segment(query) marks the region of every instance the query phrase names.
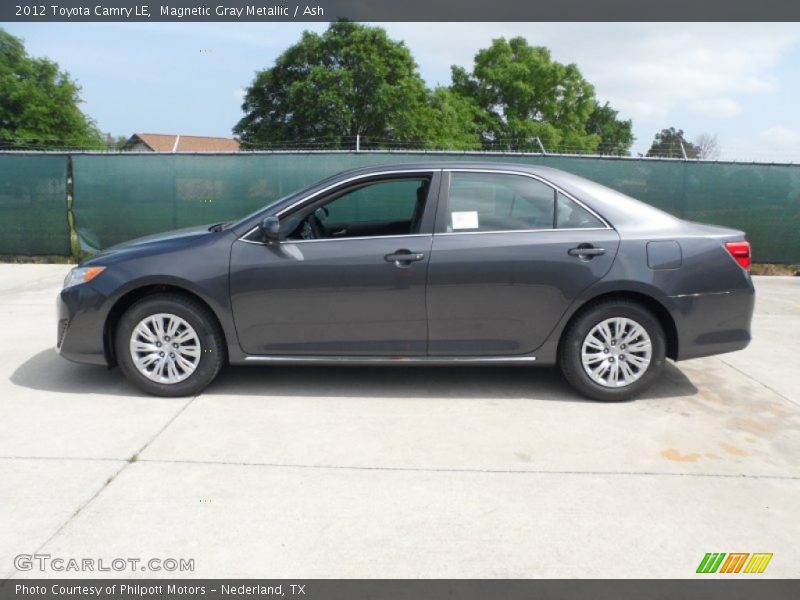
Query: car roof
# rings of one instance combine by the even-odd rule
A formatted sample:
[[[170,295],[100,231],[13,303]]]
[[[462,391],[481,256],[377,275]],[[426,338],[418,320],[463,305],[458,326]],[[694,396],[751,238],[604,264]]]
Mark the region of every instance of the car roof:
[[[586,184],[603,187],[599,184],[572,173],[551,167],[524,163],[491,161],[439,161],[414,162],[386,163],[358,167],[337,173],[317,183],[330,183],[356,176],[396,170],[401,171],[418,171],[422,172],[436,170],[482,170],[511,171],[535,175],[574,195],[572,188],[582,187]],[[634,200],[618,192],[620,196]],[[609,188],[603,188],[609,191],[614,192]],[[584,189],[583,195],[587,194]]]
[[[568,175],[570,174],[551,167],[519,163],[488,161],[449,161],[402,162],[386,163],[357,167],[338,173],[337,177],[391,170],[426,171],[444,169],[471,169],[494,170],[511,170],[543,175],[561,173]]]

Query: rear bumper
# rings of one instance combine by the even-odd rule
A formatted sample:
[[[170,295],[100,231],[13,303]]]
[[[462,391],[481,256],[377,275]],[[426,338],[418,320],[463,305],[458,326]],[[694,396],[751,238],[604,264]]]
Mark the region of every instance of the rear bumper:
[[[744,349],[751,341],[751,324],[754,307],[755,294],[752,282],[748,279],[749,287],[725,292],[671,297],[673,304],[672,314],[675,321],[678,337],[678,361],[726,353]]]
[[[57,323],[56,350],[63,357],[74,362],[101,365],[108,365],[104,349],[104,326],[106,319],[105,307],[107,298],[89,284],[80,284],[61,291],[57,299]]]

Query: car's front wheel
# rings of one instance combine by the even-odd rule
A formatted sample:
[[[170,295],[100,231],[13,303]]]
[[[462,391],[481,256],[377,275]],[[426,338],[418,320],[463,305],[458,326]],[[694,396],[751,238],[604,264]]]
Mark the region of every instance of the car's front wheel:
[[[620,401],[630,399],[643,391],[653,383],[664,365],[666,346],[664,332],[658,320],[647,308],[636,302],[612,299],[595,304],[580,312],[565,333],[559,348],[559,365],[567,381],[576,389],[588,397],[603,401]]]
[[[191,298],[174,294],[165,294],[146,297],[132,305],[123,315],[118,324],[115,337],[115,349],[119,366],[126,377],[143,391],[160,396],[183,396],[198,394],[216,377],[225,361],[225,348],[222,335],[214,317],[204,306]]]

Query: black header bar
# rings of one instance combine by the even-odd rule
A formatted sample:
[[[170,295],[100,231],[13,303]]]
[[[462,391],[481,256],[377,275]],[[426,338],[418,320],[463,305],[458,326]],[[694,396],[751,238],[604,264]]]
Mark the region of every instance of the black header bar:
[[[0,22],[126,22],[247,22],[334,21],[341,18],[365,22],[517,22],[648,22],[671,21],[696,22],[745,22],[800,21],[800,3],[796,0],[424,0],[318,0],[305,3],[296,0],[265,2],[246,0],[3,0],[0,4]]]
[[[299,600],[547,600],[551,599],[576,600],[588,599],[639,600],[751,600],[755,598],[768,598],[772,600],[795,599],[800,597],[800,580],[773,580],[739,576],[712,575],[692,580],[307,580],[143,579],[11,579],[0,583],[0,600],[188,600],[198,598],[206,600],[272,600],[277,598]]]

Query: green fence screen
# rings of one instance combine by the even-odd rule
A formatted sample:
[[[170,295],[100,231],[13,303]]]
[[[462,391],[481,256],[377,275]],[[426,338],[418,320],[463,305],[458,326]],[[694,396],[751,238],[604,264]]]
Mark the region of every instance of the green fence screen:
[[[337,172],[362,165],[415,161],[429,155],[354,153],[313,153],[306,154],[160,155],[76,155],[73,160],[75,202],[73,212],[80,241],[84,248],[90,250],[102,249],[130,238],[171,229],[237,219],[280,197]]]
[[[753,244],[756,262],[800,263],[800,166],[722,163],[669,160],[647,160],[560,156],[521,156],[380,152],[321,152],[317,153],[265,153],[220,155],[154,154],[73,155],[74,191],[73,213],[79,238],[85,250],[98,250],[135,237],[176,228],[235,219],[275,199],[326,176],[350,168],[367,165],[438,160],[486,160],[551,166],[581,175],[652,204],[682,218],[743,229]]]
[[[25,255],[57,255],[68,256],[70,251],[69,228],[67,218],[67,157],[23,154],[0,154],[0,254]]]

